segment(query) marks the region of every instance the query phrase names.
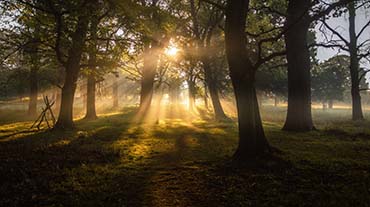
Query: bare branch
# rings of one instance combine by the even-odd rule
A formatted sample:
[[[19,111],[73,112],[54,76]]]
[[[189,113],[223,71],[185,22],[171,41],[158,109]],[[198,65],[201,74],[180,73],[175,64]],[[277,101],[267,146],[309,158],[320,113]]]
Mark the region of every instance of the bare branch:
[[[370,19],[362,28],[358,34],[357,34],[356,38],[358,39],[366,29],[369,25],[370,27]]]
[[[320,12],[319,12],[311,17],[311,21],[315,21],[329,14],[334,10],[338,8],[342,7],[351,2],[356,1],[354,0],[340,0],[340,1],[330,4],[326,9]]]
[[[310,44],[309,47],[316,47],[314,46],[318,47],[331,48],[339,48],[345,51],[349,52],[349,49],[343,46],[344,45],[336,44],[332,44],[328,43],[330,44],[322,43],[312,43],[314,44]]]
[[[334,34],[339,38],[348,46],[351,44],[338,32],[325,22],[325,20],[322,20],[322,22],[325,26],[327,28]]]

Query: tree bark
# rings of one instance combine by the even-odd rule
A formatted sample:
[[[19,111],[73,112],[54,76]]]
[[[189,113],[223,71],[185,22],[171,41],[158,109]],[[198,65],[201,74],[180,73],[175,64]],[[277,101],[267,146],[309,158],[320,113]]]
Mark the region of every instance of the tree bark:
[[[82,54],[89,22],[88,16],[86,14],[82,14],[78,19],[77,26],[72,38],[72,45],[68,52],[68,57],[65,70],[66,70],[64,85],[62,89],[62,96],[60,110],[57,122],[54,128],[61,129],[69,129],[74,128],[73,115],[73,106],[74,98],[78,76],[80,69],[80,62]]]
[[[351,85],[352,107],[352,119],[355,120],[363,120],[364,118],[362,110],[362,107],[360,91],[359,68],[358,50],[357,45],[357,37],[355,27],[355,21],[356,13],[355,4],[356,3],[352,2],[348,4],[349,16],[349,34],[350,40],[349,44],[350,56],[350,67]]]
[[[92,120],[97,118],[95,103],[96,103],[96,82],[95,75],[93,74],[88,74],[87,81],[87,92],[86,97],[87,95],[86,102],[86,112],[85,119],[87,119]]]
[[[234,155],[234,159],[244,161],[253,160],[257,157],[267,152],[270,148],[265,136],[259,112],[255,87],[255,71],[250,60],[248,58],[248,53],[245,46],[246,42],[245,29],[247,12],[249,7],[249,0],[227,0],[226,20],[225,33],[226,52],[229,65],[230,75],[234,89],[237,105],[239,129],[239,142],[238,147]]]
[[[307,40],[310,23],[308,9],[310,8],[311,0],[303,0],[299,1],[295,0],[291,0],[288,4],[286,27],[290,27],[285,36],[288,66],[288,108],[286,121],[283,130],[292,131],[309,131],[314,129],[311,111],[311,81],[310,68],[311,70],[309,49],[307,44]]]

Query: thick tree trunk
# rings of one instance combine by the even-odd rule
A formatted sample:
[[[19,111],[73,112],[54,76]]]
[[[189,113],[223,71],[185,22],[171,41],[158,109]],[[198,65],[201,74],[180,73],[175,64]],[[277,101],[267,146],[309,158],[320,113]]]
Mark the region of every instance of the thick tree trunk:
[[[90,120],[95,119],[97,118],[96,111],[95,103],[96,101],[96,82],[95,75],[90,73],[87,78],[87,92],[86,97],[87,95],[86,102],[86,112],[85,119],[89,119]]]
[[[353,2],[349,3],[348,7],[349,13],[349,30],[350,42],[349,46],[350,54],[350,66],[351,84],[352,106],[352,119],[355,120],[363,120],[364,118],[362,110],[361,98],[360,91],[359,68],[358,50],[357,45],[357,37],[355,27],[355,20],[356,14],[355,3]]]
[[[113,108],[118,108],[119,104],[118,97],[119,99],[118,90],[118,77],[115,77],[114,80],[112,87],[112,91],[113,103]]]
[[[78,19],[77,26],[72,38],[72,45],[68,53],[68,59],[66,65],[66,69],[65,67],[66,72],[64,85],[62,89],[62,97],[60,110],[57,122],[54,128],[61,129],[69,129],[74,128],[73,117],[73,106],[74,98],[78,76],[80,69],[80,62],[82,54],[88,27],[88,17],[82,14]]]
[[[76,88],[76,82],[73,77],[72,75],[67,75],[64,86],[63,85],[62,92],[60,110],[57,122],[55,127],[61,129],[69,129],[74,128],[73,117],[73,110],[74,96]]]
[[[259,111],[254,83],[255,77],[255,71],[247,55],[245,33],[246,17],[249,5],[249,0],[228,0],[227,3],[225,32],[226,52],[230,71],[230,75],[234,89],[237,105],[239,129],[239,145],[233,157],[237,160],[241,160],[246,161],[255,159],[256,157],[269,151],[269,145],[265,137],[260,116]]]
[[[310,59],[309,49],[307,43],[307,38],[310,24],[309,17],[307,10],[311,4],[310,0],[295,1],[291,0],[288,5],[288,13],[286,26],[290,28],[285,36],[288,66],[288,108],[286,121],[283,129],[290,131],[309,131],[314,129],[311,111],[311,90]]]
[[[262,154],[268,150],[269,146],[266,140],[260,116],[258,102],[255,88],[253,80],[246,80],[241,82],[233,81],[233,85],[235,89],[235,94],[237,102],[238,119],[239,127],[239,134],[240,138],[238,147],[235,153],[235,157],[244,159],[244,158],[248,159]],[[241,65],[240,68],[244,68]]]
[[[28,113],[28,115],[33,117],[37,115],[37,106],[38,88],[38,81],[37,76],[38,70],[36,67],[32,67],[30,73],[29,82],[30,80],[30,89]]]

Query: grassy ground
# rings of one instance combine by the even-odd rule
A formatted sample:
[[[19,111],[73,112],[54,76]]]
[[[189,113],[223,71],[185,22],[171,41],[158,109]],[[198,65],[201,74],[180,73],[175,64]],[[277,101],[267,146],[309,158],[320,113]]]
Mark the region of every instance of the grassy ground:
[[[314,117],[319,130],[308,133],[291,133],[280,131],[286,114],[284,108],[264,107],[262,114],[267,135],[271,144],[282,151],[278,156],[282,159],[284,164],[280,166],[266,164],[262,166],[248,169],[239,169],[230,164],[230,158],[237,144],[237,134],[235,122],[220,123],[207,119],[183,119],[180,115],[161,120],[156,124],[136,124],[132,122],[136,109],[126,108],[119,112],[102,115],[98,120],[92,121],[78,120],[76,131],[62,132],[52,131],[26,132],[32,123],[26,121],[11,123],[5,120],[0,127],[0,206],[234,206],[370,206],[370,121],[354,122],[349,121],[350,110],[314,110]]]

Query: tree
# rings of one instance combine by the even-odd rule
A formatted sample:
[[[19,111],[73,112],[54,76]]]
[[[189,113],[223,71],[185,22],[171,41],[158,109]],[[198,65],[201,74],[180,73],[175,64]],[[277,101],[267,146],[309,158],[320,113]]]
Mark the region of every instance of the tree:
[[[225,119],[227,118],[222,107],[219,96],[219,89],[217,85],[217,80],[215,76],[216,72],[214,68],[211,63],[212,57],[212,38],[217,27],[223,19],[224,14],[222,10],[212,5],[204,4],[199,3],[197,8],[195,1],[191,0],[190,3],[190,12],[192,20],[191,24],[193,33],[196,40],[197,56],[198,60],[202,63],[205,78],[205,82],[210,94],[214,111],[215,118],[219,120]]]
[[[308,44],[307,38],[309,29],[311,22],[308,10],[311,5],[311,0],[290,0],[288,4],[286,26],[289,27],[285,35],[285,39],[287,52],[288,72],[288,109],[286,121],[283,130],[304,131],[308,131],[314,129],[311,112],[311,101],[310,60],[310,54],[307,46]]]
[[[29,44],[24,48],[26,48],[24,52],[28,53],[28,54],[30,58],[30,64],[29,85],[30,83],[29,92],[29,100],[28,115],[33,117],[37,115],[38,87],[39,89],[38,82],[38,74],[40,67],[40,58],[41,60],[40,51],[40,26],[36,21],[34,24],[33,33],[31,34],[32,38]]]
[[[98,6],[98,2],[92,1],[86,4],[79,2],[76,11],[75,16],[77,20],[76,24],[75,29],[71,34],[70,39],[71,39],[70,46],[67,53],[63,54],[61,47],[61,39],[63,31],[65,23],[64,14],[62,11],[56,9],[56,5],[49,5],[53,13],[55,20],[55,25],[57,36],[55,43],[55,47],[56,55],[60,64],[64,66],[65,72],[64,84],[62,88],[61,103],[59,115],[56,123],[55,128],[62,129],[67,129],[74,128],[73,117],[73,110],[74,96],[76,88],[76,84],[79,74],[81,67],[80,65],[83,51],[88,30],[88,26],[90,21],[91,15],[90,10],[95,8],[93,6]]]
[[[288,4],[285,28],[285,35],[284,35],[287,53],[288,71],[288,106],[287,117],[283,129],[289,131],[309,131],[315,129],[312,119],[311,108],[311,66],[309,44],[308,38],[311,23],[329,14],[333,10],[339,8],[351,1],[349,0],[343,0],[330,4],[322,4],[318,2],[310,0],[289,0]]]
[[[276,107],[279,103],[279,101],[282,97],[282,99],[286,99],[288,91],[287,82],[287,70],[286,65],[284,62],[283,64],[266,65],[266,66],[261,68],[256,74],[256,86],[257,90],[263,91],[267,94],[272,95],[275,100],[274,106],[275,105]]]
[[[86,104],[86,112],[85,119],[91,120],[97,118],[95,105],[96,85],[96,65],[97,59],[96,61],[97,51],[97,33],[99,21],[99,17],[95,14],[91,19],[90,27],[90,31],[91,41],[89,48],[89,60],[90,70],[87,76],[87,83]]]
[[[230,75],[234,89],[237,105],[239,129],[239,144],[234,156],[238,160],[249,160],[254,158],[267,152],[270,148],[265,136],[259,111],[255,87],[255,71],[250,60],[245,46],[247,41],[245,34],[246,19],[249,7],[249,0],[227,0],[225,34],[226,52],[229,65]]]
[[[144,10],[146,15],[143,15],[141,20],[144,24],[145,29],[141,32],[141,36],[143,55],[143,64],[141,74],[142,78],[141,83],[140,99],[139,114],[141,116],[145,115],[149,109],[151,104],[154,90],[154,84],[156,72],[158,65],[158,61],[160,54],[167,45],[170,39],[168,34],[172,32],[174,28],[172,22],[172,15],[161,6],[159,0],[152,0],[150,1],[142,1],[142,6]]]
[[[364,119],[363,112],[362,113],[361,93],[360,95],[361,90],[360,85],[361,81],[366,74],[368,70],[360,70],[360,61],[365,58],[370,56],[370,53],[368,49],[369,45],[369,40],[367,39],[360,43],[360,40],[366,29],[370,27],[370,20],[356,33],[356,10],[366,6],[370,3],[368,1],[364,1],[358,6],[358,2],[352,2],[347,5],[347,9],[349,14],[349,39],[342,35],[337,30],[333,28],[326,22],[325,18],[322,19],[323,27],[327,29],[331,32],[332,36],[336,36],[338,39],[328,39],[328,43],[319,45],[329,47],[337,47],[349,53],[350,57],[350,68],[349,66],[351,81],[351,86],[352,108],[352,120],[360,120]],[[324,34],[327,31],[323,30]]]
[[[349,72],[348,74],[349,60],[350,60],[348,56],[340,55],[334,57],[333,57],[317,66],[313,67],[312,74],[312,95],[314,100],[321,101],[325,107],[327,102],[330,109],[333,107],[333,100],[343,100],[345,91],[349,85]]]

